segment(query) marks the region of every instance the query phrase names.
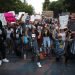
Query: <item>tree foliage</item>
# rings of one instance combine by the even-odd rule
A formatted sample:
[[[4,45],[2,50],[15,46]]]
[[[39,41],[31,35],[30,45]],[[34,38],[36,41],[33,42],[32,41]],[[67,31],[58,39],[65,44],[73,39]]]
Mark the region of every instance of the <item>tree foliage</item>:
[[[19,11],[24,12],[26,12],[30,14],[34,13],[33,12],[33,7],[32,6],[27,4],[28,3],[23,3],[19,0],[0,0],[0,11],[3,12],[10,11],[21,12]]]
[[[75,12],[75,0],[64,0],[64,3],[67,10],[71,12]]]
[[[49,0],[45,0],[45,2],[43,4],[43,9],[44,11],[49,10],[49,6],[50,2]]]
[[[65,7],[63,3],[64,0],[57,0],[59,1],[54,1],[50,3],[49,8],[49,10],[53,10],[55,12],[61,13],[62,11],[66,11]]]
[[[54,11],[55,14],[60,14],[62,12],[67,12],[65,11],[70,12],[75,12],[75,0],[57,0],[59,1],[54,1],[49,3],[48,9]],[[42,5],[44,6],[45,4]],[[44,8],[44,7],[43,7],[43,8]]]

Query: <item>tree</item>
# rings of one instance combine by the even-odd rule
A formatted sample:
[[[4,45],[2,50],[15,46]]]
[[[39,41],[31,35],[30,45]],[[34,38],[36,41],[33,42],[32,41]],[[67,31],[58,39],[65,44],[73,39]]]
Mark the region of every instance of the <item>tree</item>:
[[[45,0],[45,2],[43,4],[43,10],[45,11],[49,10],[49,6],[50,2],[49,0]]]
[[[71,12],[75,12],[75,0],[64,0],[65,8],[69,11]]]
[[[63,12],[67,12],[65,11],[70,12],[75,12],[75,0],[57,0],[59,1],[54,1],[49,3],[48,11],[49,10],[50,10],[54,11],[55,15],[59,14]],[[44,7],[46,3],[46,1],[43,5],[43,9],[46,7]]]
[[[16,12],[20,12],[21,11],[22,12],[23,11],[28,13],[31,14],[33,13],[33,7],[27,4],[28,3],[23,3],[19,0],[0,0],[0,11],[2,12],[13,11],[14,10]]]
[[[66,11],[63,3],[63,0],[60,1],[60,0],[56,1],[52,1],[54,2],[50,3],[49,7],[49,10],[58,11],[60,14],[62,11]]]

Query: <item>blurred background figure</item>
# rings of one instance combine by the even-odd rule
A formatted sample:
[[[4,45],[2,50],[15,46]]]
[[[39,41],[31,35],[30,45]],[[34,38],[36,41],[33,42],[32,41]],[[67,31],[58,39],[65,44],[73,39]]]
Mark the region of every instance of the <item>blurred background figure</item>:
[[[6,39],[6,35],[2,26],[2,22],[0,20],[0,67],[2,65],[2,61],[5,62],[9,62],[9,60],[7,60],[6,55],[5,47],[4,43]]]

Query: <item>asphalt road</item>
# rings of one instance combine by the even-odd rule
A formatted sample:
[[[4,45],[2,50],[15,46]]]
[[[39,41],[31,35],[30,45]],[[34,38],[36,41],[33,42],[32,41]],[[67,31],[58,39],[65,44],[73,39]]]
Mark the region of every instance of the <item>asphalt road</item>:
[[[9,56],[9,58],[10,62],[8,63],[3,63],[2,67],[1,65],[0,68],[0,75],[75,75],[75,61],[73,60],[68,60],[70,61],[66,64],[64,64],[64,60],[62,59],[58,62],[56,62],[54,57],[46,59],[41,61],[42,67],[43,68],[38,68],[38,65],[37,67],[36,62],[32,62],[29,58],[25,60],[17,58],[16,56]]]

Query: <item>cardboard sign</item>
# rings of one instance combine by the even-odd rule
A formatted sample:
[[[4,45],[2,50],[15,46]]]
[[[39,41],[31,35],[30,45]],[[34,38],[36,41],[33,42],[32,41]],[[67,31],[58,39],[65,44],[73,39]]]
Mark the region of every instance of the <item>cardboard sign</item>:
[[[15,22],[16,22],[15,15],[14,17],[13,13],[4,13],[5,18],[8,23]]]
[[[0,13],[0,19],[2,22],[3,27],[5,25],[7,25],[7,23],[3,13]]]
[[[64,15],[66,16],[59,16],[59,19],[60,27],[63,28],[67,26],[69,18],[69,15]]]
[[[48,17],[53,17],[54,16],[54,12],[52,11],[43,11],[42,14],[43,16]]]

